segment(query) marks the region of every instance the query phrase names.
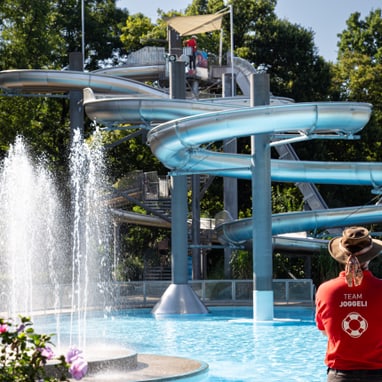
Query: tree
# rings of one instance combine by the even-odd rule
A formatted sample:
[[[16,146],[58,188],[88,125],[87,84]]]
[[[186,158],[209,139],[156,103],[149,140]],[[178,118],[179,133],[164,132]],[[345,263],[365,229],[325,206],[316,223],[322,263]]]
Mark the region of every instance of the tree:
[[[64,69],[68,64],[68,53],[81,49],[81,15],[80,2],[76,0],[63,0],[58,2],[51,0],[5,0],[0,3],[0,69]],[[44,153],[50,163],[62,171],[66,164],[69,140],[69,104],[66,96],[60,99],[45,97],[36,98],[22,97],[4,97],[0,97],[0,112],[2,116],[0,123],[0,150],[6,151],[9,145],[14,142],[16,135],[22,134],[31,145],[36,154]],[[119,30],[121,21],[128,15],[127,11],[118,10],[115,6],[115,0],[95,0],[86,2],[85,27],[87,68],[95,69],[109,60],[115,60],[121,50],[122,44],[119,40]]]
[[[116,0],[96,0],[91,2],[88,0],[84,2],[86,6],[85,22],[86,62],[86,70],[94,70],[106,65],[108,66],[118,64],[120,57],[124,55],[123,44],[120,38],[122,26],[128,16],[128,11],[120,9],[116,7]]]
[[[369,144],[380,142],[382,139],[381,130],[382,114],[381,91],[382,80],[380,75],[382,67],[382,22],[381,9],[377,9],[366,16],[365,20],[361,20],[358,12],[352,14],[346,22],[347,28],[340,35],[338,58],[338,63],[335,68],[333,85],[339,94],[339,99],[351,101],[366,102],[373,104],[373,118],[367,129],[362,137]],[[380,151],[379,146],[372,150],[377,156]],[[373,155],[374,159],[381,158]],[[370,149],[366,151],[370,154]]]
[[[57,24],[59,17],[55,4],[52,0],[31,0],[27,2],[20,0],[5,0],[0,3],[0,18],[1,22],[0,33],[0,69],[26,68],[27,69],[47,67],[58,68],[59,57],[65,53],[63,36],[57,32]]]
[[[270,74],[272,94],[293,98],[296,102],[318,100],[326,99],[330,85],[330,65],[324,61],[324,59],[317,54],[317,49],[314,44],[314,35],[312,31],[291,23],[286,20],[271,19],[269,23],[261,23],[255,27],[251,35],[247,37],[246,45],[248,54],[246,58],[257,67],[264,68]]]
[[[149,17],[144,16],[142,13],[139,13],[135,15],[128,16],[126,23],[121,29],[122,33],[120,38],[126,49],[129,53],[140,49],[145,46],[145,41],[147,40],[149,32],[153,29],[153,25]]]
[[[0,5],[0,15],[1,19],[0,32],[0,66],[2,70],[15,68],[36,69],[42,68],[61,69],[68,65],[68,52],[81,51],[82,43],[82,21],[84,22],[85,32],[84,36],[86,65],[87,70],[97,69],[105,60],[116,59],[121,53],[122,44],[119,38],[120,30],[123,22],[128,15],[127,11],[116,8],[116,0],[91,0],[85,2],[84,20],[82,20],[81,2],[77,0],[63,0],[58,2],[51,0],[31,0],[27,2],[20,0],[4,0]]]
[[[346,22],[347,28],[339,35],[338,50],[338,62],[331,66],[332,78],[330,92],[330,99],[340,101],[364,102],[373,104],[373,112],[370,120],[366,127],[359,133],[360,140],[342,140],[314,141],[294,145],[301,159],[328,161],[364,162],[373,161],[380,162],[382,158],[381,150],[382,138],[382,113],[381,96],[382,82],[380,74],[382,69],[382,26],[381,9],[373,10],[363,21],[358,12],[351,14]],[[375,203],[379,198],[370,193],[371,187],[349,186],[320,185],[319,189],[330,207],[356,206]]]
[[[254,36],[257,33],[262,33],[277,19],[274,11],[277,1],[275,0],[252,0],[248,1],[244,0],[230,1],[233,7],[233,21],[235,53],[244,58],[248,58],[250,62],[254,62],[251,55],[251,50],[253,47]],[[229,23],[224,24],[226,35],[229,36]],[[246,52],[243,54],[243,50]]]
[[[382,32],[381,9],[377,9],[370,12],[368,16],[363,20],[360,19],[361,15],[359,12],[352,13],[346,22],[347,28],[338,35],[340,39],[339,43],[337,44],[339,48],[338,55],[339,60],[350,53],[357,53],[363,55],[368,55],[374,61],[382,61],[382,48],[381,44],[382,36]]]

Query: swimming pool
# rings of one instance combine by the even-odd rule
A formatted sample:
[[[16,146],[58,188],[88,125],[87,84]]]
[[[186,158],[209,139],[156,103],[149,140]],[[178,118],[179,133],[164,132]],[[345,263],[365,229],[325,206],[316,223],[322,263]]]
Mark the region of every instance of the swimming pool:
[[[323,360],[326,347],[326,339],[316,328],[314,322],[314,312],[313,308],[275,307],[275,318],[274,322],[256,323],[252,320],[252,307],[216,307],[210,309],[211,313],[206,315],[192,315],[157,317],[153,316],[148,309],[125,310],[106,317],[98,313],[89,314],[87,325],[87,345],[95,345],[101,343],[120,345],[140,353],[149,353],[187,357],[203,361],[209,364],[208,382],[254,382],[258,381],[275,382],[285,381],[306,382],[326,382],[326,370]],[[35,321],[37,330],[55,332],[54,321],[40,318]],[[65,330],[60,330],[60,337],[63,343],[70,334]],[[64,316],[60,319],[63,328],[69,327],[65,322],[70,316]]]

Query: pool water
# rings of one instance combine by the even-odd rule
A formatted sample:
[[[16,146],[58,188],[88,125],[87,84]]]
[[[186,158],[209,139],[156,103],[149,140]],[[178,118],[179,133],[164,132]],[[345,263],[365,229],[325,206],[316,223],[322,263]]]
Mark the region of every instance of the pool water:
[[[326,369],[323,362],[326,346],[326,339],[316,328],[314,322],[314,312],[313,308],[275,307],[274,322],[253,322],[252,307],[219,307],[210,309],[210,314],[155,317],[146,309],[121,311],[108,317],[94,313],[87,319],[87,345],[105,343],[119,345],[140,353],[182,356],[207,362],[209,366],[208,382],[234,382],[257,381],[276,382],[285,381],[308,382],[326,382]],[[55,332],[55,323],[40,318],[36,323],[36,329],[40,330],[39,325],[44,331]],[[60,338],[65,341],[69,334],[64,330],[60,330]],[[69,318],[64,316],[61,320],[61,326],[69,327],[64,321]]]

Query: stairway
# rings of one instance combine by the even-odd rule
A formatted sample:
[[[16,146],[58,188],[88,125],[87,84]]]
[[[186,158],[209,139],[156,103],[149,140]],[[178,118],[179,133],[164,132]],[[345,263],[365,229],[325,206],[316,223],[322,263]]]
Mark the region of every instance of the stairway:
[[[299,189],[303,196],[305,205],[307,206],[309,210],[314,210],[329,209],[327,204],[319,192],[319,191],[315,185],[316,184],[303,182],[299,182],[295,184]],[[284,144],[286,145],[274,146],[278,154],[280,159],[291,160],[300,160],[292,145],[288,144]],[[336,236],[342,234],[342,228],[332,228],[327,231],[332,235]]]

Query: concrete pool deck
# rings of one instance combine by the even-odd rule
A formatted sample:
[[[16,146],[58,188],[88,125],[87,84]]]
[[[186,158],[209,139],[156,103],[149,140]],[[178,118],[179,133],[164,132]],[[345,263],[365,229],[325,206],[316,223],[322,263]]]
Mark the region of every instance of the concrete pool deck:
[[[99,381],[106,382],[121,382],[166,381],[173,380],[173,381],[190,379],[196,376],[200,376],[201,381],[208,373],[208,365],[201,361],[180,357],[156,355],[157,354],[138,354],[136,364],[132,366],[127,370],[120,372],[114,372],[98,373],[94,375],[90,375],[82,379],[83,382]]]

